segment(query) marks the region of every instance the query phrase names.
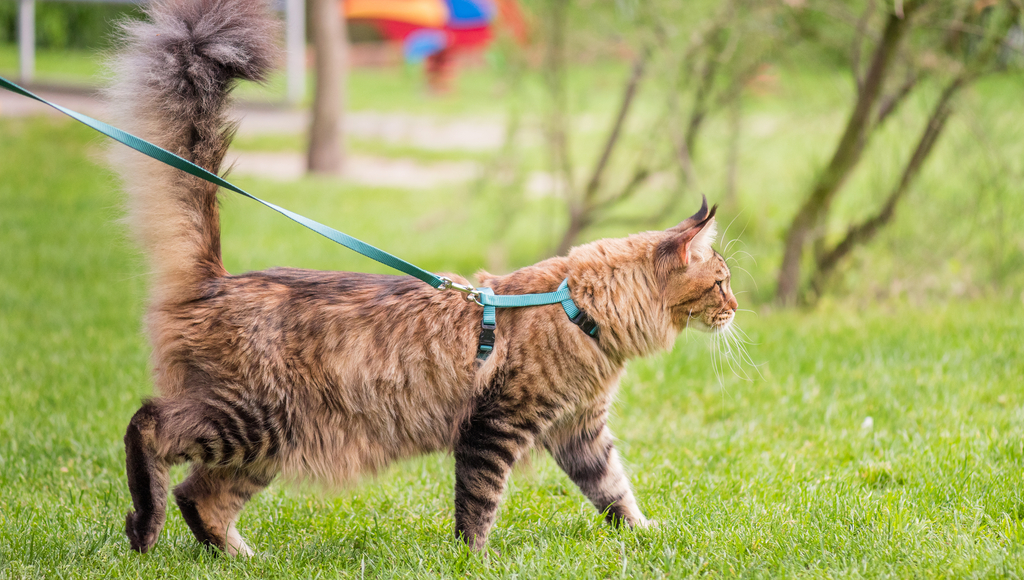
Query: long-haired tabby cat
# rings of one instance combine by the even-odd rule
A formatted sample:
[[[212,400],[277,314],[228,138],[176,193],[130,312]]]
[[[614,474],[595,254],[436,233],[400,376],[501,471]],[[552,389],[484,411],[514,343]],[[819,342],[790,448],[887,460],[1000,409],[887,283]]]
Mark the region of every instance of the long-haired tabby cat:
[[[129,195],[128,220],[151,261],[153,276],[147,322],[157,396],[147,401],[132,418],[125,434],[127,474],[134,510],[127,515],[126,530],[132,548],[144,553],[156,543],[166,516],[169,466],[190,461],[191,473],[173,492],[184,518],[199,541],[234,554],[251,554],[234,525],[245,503],[278,475],[336,485],[410,455],[446,450],[455,454],[455,533],[476,550],[484,545],[513,465],[532,448],[543,447],[610,522],[642,527],[648,523],[637,505],[605,422],[625,362],[670,346],[678,333],[692,323],[712,331],[728,327],[737,308],[724,259],[710,248],[715,236],[714,212],[706,207],[674,228],[590,243],[503,277],[479,272],[478,281],[500,295],[551,292],[567,277],[573,300],[600,328],[595,338],[573,323],[559,305],[499,309],[494,353],[481,365],[476,360],[482,309],[454,292],[440,292],[410,277],[281,268],[232,276],[222,267],[216,186],[127,151],[117,160]],[[219,171],[233,129],[224,114],[234,79],[261,79],[274,60],[277,26],[260,0],[167,0],[148,7],[149,22],[126,25],[111,99],[126,128],[214,172]]]

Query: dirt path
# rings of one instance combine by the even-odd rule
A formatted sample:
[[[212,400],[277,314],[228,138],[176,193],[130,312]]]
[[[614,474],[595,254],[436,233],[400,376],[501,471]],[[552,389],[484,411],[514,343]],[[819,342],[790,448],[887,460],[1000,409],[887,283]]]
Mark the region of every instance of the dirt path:
[[[495,121],[479,119],[447,119],[398,113],[359,111],[347,113],[345,121],[347,133],[354,137],[429,150],[493,150],[501,146],[505,129]],[[479,164],[471,161],[449,161],[428,163],[407,159],[351,154],[343,180],[362,185],[422,189],[471,180],[479,174]],[[308,111],[243,103],[235,107],[232,115],[240,120],[239,135],[291,135],[305,132],[310,121]],[[227,162],[234,162],[233,174],[252,175],[284,180],[299,179],[304,173],[304,154],[291,152],[230,151]],[[104,103],[94,95],[83,92],[40,89],[33,91],[43,98],[101,120],[109,118]],[[39,115],[65,117],[62,113],[32,100],[0,90],[0,117]]]

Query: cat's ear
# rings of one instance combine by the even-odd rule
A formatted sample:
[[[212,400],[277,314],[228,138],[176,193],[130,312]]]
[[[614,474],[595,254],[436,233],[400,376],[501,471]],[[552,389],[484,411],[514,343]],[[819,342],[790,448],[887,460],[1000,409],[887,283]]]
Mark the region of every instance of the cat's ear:
[[[709,212],[708,205],[706,196],[702,195],[702,207],[692,216],[669,229],[668,232],[677,232],[681,233],[691,229],[706,221],[709,218],[713,217],[717,209],[717,204]]]
[[[692,216],[667,231],[673,235],[664,241],[659,248],[659,259],[670,267],[680,264],[684,266],[689,265],[692,254],[696,252],[702,255],[709,251],[718,231],[715,224],[716,205],[708,209],[706,197],[703,196],[702,208]]]

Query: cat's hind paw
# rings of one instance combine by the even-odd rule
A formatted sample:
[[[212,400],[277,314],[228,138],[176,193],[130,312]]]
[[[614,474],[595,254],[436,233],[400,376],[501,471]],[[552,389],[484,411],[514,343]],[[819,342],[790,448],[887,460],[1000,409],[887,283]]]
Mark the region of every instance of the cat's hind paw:
[[[140,517],[140,513],[132,511],[127,514],[125,531],[130,543],[131,549],[140,553],[145,553],[154,546],[158,539],[162,526],[154,525],[153,518]]]

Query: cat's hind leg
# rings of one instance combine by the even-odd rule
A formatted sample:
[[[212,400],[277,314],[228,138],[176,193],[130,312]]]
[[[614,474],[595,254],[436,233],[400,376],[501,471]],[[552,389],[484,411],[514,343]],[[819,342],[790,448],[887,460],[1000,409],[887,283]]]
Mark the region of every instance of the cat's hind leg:
[[[582,425],[550,442],[548,448],[558,464],[598,510],[605,514],[606,520],[613,525],[624,523],[632,527],[647,527],[650,523],[640,511],[614,445],[613,437],[602,419]]]
[[[169,462],[158,453],[158,432],[160,428],[160,412],[157,402],[149,401],[138,410],[129,423],[125,436],[127,478],[134,509],[126,516],[126,532],[132,549],[141,553],[147,552],[157,541],[165,520],[167,499]]]
[[[232,468],[213,468],[194,462],[190,476],[173,490],[176,500],[186,522],[197,539],[205,545],[216,547],[233,556],[251,556],[253,553],[240,536],[235,526],[239,515],[245,504],[250,498],[268,485],[273,476]]]
[[[245,502],[255,493],[267,485],[276,472],[270,466],[282,445],[282,437],[276,423],[264,409],[248,406],[237,400],[232,404],[223,399],[211,397],[205,401],[155,399],[146,403],[133,417],[125,434],[127,475],[134,508],[126,517],[126,532],[133,550],[145,553],[156,543],[165,521],[170,466],[187,461],[194,464],[192,475],[175,490],[179,506],[192,531],[200,541],[217,547],[231,554],[246,554],[248,549],[234,531],[233,523]]]

